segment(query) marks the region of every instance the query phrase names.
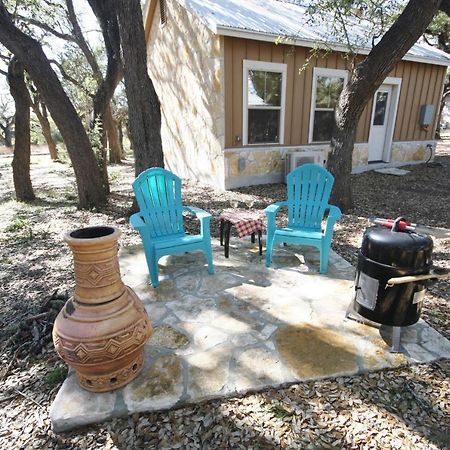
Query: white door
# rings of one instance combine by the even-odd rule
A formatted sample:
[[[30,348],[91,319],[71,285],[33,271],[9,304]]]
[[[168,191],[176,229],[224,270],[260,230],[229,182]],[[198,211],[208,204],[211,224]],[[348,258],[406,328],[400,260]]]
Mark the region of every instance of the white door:
[[[374,100],[369,140],[369,150],[368,161],[370,162],[383,161],[386,147],[391,143],[387,142],[390,116],[390,109],[392,93],[392,87],[389,85],[382,85],[376,92],[374,96]]]

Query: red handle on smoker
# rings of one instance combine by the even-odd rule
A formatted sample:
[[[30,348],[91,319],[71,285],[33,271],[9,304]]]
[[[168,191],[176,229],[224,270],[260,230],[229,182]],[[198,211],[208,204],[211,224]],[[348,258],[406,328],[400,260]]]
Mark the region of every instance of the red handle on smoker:
[[[417,225],[408,221],[402,217],[398,217],[397,219],[391,219],[375,218],[373,222],[378,225],[391,229],[393,231],[414,231]]]

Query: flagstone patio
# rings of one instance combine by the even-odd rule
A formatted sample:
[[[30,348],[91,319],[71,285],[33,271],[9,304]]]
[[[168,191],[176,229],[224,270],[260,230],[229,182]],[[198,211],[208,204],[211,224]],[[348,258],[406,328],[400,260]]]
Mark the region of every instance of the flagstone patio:
[[[114,392],[97,394],[86,392],[78,386],[73,372],[69,374],[53,403],[50,414],[54,431],[62,431],[136,412],[162,410],[214,398],[225,397],[306,380],[347,375],[450,357],[450,342],[422,321],[405,329],[402,336],[402,353],[391,353],[389,344],[380,336],[390,335],[388,327],[374,328],[344,318],[352,297],[353,266],[331,251],[328,275],[318,274],[319,256],[315,249],[303,247],[279,247],[274,252],[274,266],[268,269],[264,264],[264,256],[259,256],[257,244],[251,244],[250,239],[233,239],[230,248],[230,259],[225,259],[222,248],[215,241],[213,246],[216,274],[208,275],[202,254],[190,254],[160,259],[160,285],[156,290],[149,286],[147,268],[142,247],[124,248],[120,253],[121,272],[125,283],[133,288],[146,307],[154,328],[154,333],[145,349],[145,364],[142,374],[127,386]]]

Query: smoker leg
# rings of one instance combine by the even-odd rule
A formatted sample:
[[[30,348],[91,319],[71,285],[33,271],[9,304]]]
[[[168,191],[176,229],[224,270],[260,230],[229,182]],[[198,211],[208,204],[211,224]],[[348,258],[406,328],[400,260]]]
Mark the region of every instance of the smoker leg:
[[[400,327],[393,326],[392,329],[392,346],[390,350],[390,352],[395,353],[400,353],[401,351],[401,334],[402,328]]]

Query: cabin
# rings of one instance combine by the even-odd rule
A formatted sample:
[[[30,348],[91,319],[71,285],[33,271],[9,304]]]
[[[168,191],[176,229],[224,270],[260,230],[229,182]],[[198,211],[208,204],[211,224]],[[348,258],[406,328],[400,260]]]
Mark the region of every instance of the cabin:
[[[182,177],[194,179],[224,189],[260,184],[283,182],[286,173],[306,161],[326,165],[336,102],[349,76],[350,61],[346,57],[348,47],[337,39],[331,42],[327,21],[313,23],[305,13],[305,8],[286,0],[147,0],[144,16],[149,73],[161,102],[163,148],[167,168]],[[450,55],[424,43],[416,43],[402,60],[395,67],[366,106],[358,125],[353,156],[353,172],[425,162],[433,157],[436,142],[434,138],[446,71],[450,63]],[[369,52],[372,44],[362,23],[353,23],[350,27],[359,59]],[[318,45],[327,48],[326,52],[312,52]]]

